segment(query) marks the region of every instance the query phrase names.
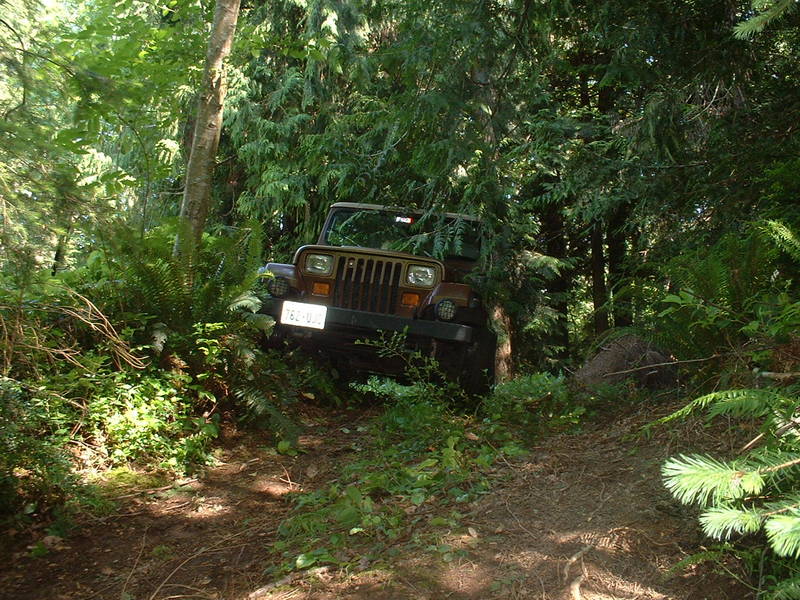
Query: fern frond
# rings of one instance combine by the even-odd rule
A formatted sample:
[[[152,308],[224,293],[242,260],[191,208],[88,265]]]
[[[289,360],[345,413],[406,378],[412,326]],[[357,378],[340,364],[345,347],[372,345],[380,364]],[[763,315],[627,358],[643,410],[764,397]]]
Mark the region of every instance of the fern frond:
[[[704,397],[709,399],[711,405],[708,411],[709,420],[722,415],[736,417],[749,417],[753,418],[762,417],[772,412],[775,406],[781,403],[782,396],[769,390],[755,389],[739,389],[737,390],[727,390],[710,394]]]
[[[718,547],[706,550],[689,555],[670,567],[668,573],[671,575],[683,571],[684,569],[709,562],[719,562],[723,560],[731,554],[731,547],[727,544],[722,544]]]
[[[763,516],[758,510],[722,506],[712,508],[703,512],[699,519],[705,533],[714,539],[727,540],[735,533],[741,534],[758,532],[762,524]]]
[[[792,10],[796,5],[795,0],[772,0],[764,5],[761,12],[734,27],[734,36],[738,39],[748,39],[764,30],[768,24]]]
[[[245,322],[253,328],[266,334],[270,334],[275,324],[275,320],[271,316],[261,313],[243,313],[242,317]]]
[[[656,423],[662,424],[677,420],[683,420],[690,416],[697,411],[705,408],[714,401],[714,394],[709,394],[695,399],[680,409],[656,421]]]
[[[244,310],[248,311],[251,313],[256,313],[260,310],[262,303],[260,299],[250,291],[248,291],[241,294],[232,301],[228,306],[228,311],[233,312]]]
[[[778,221],[771,220],[765,222],[761,225],[761,229],[776,246],[790,256],[791,258],[800,263],[800,237],[786,225]]]
[[[243,405],[247,410],[249,418],[253,420],[265,422],[274,430],[280,432],[283,438],[295,443],[298,434],[297,427],[292,421],[279,407],[279,400],[269,397],[254,384],[244,384],[235,386],[233,390],[234,395]]]
[[[678,500],[685,504],[697,503],[706,506],[710,500],[716,502],[741,498],[747,495],[755,495],[762,491],[764,484],[763,476],[758,469],[744,468],[732,462],[726,463],[707,456],[696,455],[688,456],[683,455],[668,460],[662,467],[662,474],[667,488]]]
[[[800,577],[793,578],[781,581],[772,589],[766,597],[772,600],[800,600]]]

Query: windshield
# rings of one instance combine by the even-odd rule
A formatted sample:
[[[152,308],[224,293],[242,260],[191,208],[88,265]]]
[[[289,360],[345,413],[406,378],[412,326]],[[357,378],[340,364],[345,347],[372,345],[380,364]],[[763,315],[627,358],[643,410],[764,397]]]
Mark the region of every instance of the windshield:
[[[420,214],[350,208],[336,210],[333,215],[324,234],[325,243],[335,246],[355,246],[403,252],[440,259],[459,258],[476,261],[480,256],[480,246],[479,223],[470,219],[455,217],[422,220]]]

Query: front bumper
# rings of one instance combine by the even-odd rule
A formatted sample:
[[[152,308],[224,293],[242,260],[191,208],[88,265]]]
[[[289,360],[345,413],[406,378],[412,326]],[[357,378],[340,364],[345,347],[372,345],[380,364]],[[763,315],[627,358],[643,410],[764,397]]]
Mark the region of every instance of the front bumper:
[[[304,327],[281,324],[280,319],[283,300],[275,298],[269,298],[264,301],[261,312],[271,315],[280,327],[290,331],[312,336],[319,335],[329,335],[339,333],[357,337],[365,337],[378,331],[395,332],[405,332],[408,336],[464,343],[472,343],[474,336],[474,328],[467,325],[438,321],[407,318],[328,306],[324,330],[316,330]]]

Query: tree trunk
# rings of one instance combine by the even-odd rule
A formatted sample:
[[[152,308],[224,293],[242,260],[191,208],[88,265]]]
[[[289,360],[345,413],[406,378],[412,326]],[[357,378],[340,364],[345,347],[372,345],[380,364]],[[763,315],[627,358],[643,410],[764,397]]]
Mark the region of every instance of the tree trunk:
[[[605,278],[605,262],[603,248],[603,229],[601,221],[596,220],[591,227],[591,265],[592,295],[594,311],[594,324],[595,334],[598,335],[608,330],[609,326],[607,307],[607,292]]]
[[[566,359],[569,355],[568,300],[571,283],[571,275],[563,271],[559,276],[547,283],[547,290],[552,300],[552,306],[557,311],[558,319],[551,333],[552,343],[559,347],[557,357]],[[565,236],[566,227],[560,205],[551,201],[543,207],[541,215],[541,235],[545,242],[545,251],[547,255],[562,260],[567,258],[568,245]]]
[[[181,208],[181,219],[188,223],[192,245],[197,246],[201,238],[210,207],[214,162],[220,138],[226,85],[224,75],[224,61],[230,53],[238,17],[240,0],[217,0],[214,20],[208,46],[203,81],[201,87],[191,151],[186,173],[184,193]],[[179,251],[179,239],[174,250]]]
[[[608,278],[611,295],[613,300],[612,307],[613,323],[615,327],[627,327],[632,325],[632,309],[630,299],[623,298],[622,289],[629,279],[626,264],[626,252],[625,221],[628,206],[623,205],[614,210],[610,218],[607,235],[608,257]]]
[[[512,342],[513,329],[512,320],[501,304],[496,304],[493,310],[492,319],[494,323],[495,329],[498,335],[495,362],[495,368],[496,380],[498,383],[506,381],[512,377],[513,371]]]

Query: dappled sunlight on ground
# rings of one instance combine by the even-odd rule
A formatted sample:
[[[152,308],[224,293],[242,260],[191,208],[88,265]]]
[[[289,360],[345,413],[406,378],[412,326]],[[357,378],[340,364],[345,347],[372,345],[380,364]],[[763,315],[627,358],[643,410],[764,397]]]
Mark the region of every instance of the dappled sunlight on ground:
[[[669,451],[669,440],[630,441],[630,436],[653,415],[641,415],[624,422],[574,435],[562,435],[550,439],[546,447],[536,449],[530,456],[506,465],[504,478],[490,494],[469,505],[458,530],[431,537],[425,544],[409,545],[395,557],[386,557],[367,572],[328,572],[323,579],[314,573],[284,581],[280,587],[262,589],[245,600],[322,600],[327,598],[437,600],[444,598],[467,600],[506,599],[563,600],[744,600],[752,597],[752,592],[714,573],[713,567],[696,566],[684,572],[671,573],[671,567],[697,550],[703,541],[692,514],[672,500],[660,484],[659,466]]]
[[[695,551],[702,542],[693,515],[670,499],[660,482],[659,467],[670,448],[668,440],[630,440],[628,436],[653,415],[588,429],[581,434],[553,436],[529,454],[498,466],[494,472],[492,492],[466,504],[408,506],[408,518],[422,518],[418,536],[396,540],[359,559],[370,539],[362,535],[352,539],[361,549],[343,549],[342,568],[323,564],[295,573],[269,572],[279,524],[290,514],[297,492],[328,488],[339,467],[353,459],[352,449],[365,442],[352,424],[358,413],[334,415],[301,438],[301,452],[297,457],[282,456],[241,434],[229,438],[220,464],[192,482],[128,496],[114,514],[86,522],[43,557],[33,559],[22,541],[4,555],[0,575],[0,597],[18,600],[48,599],[71,600],[165,600],[169,598],[208,600],[324,600],[335,598],[358,600],[487,600],[496,599],[569,600],[746,600],[749,592],[701,566],[668,577],[670,568]],[[459,514],[448,526],[432,526],[433,519],[447,520],[456,509]]]

